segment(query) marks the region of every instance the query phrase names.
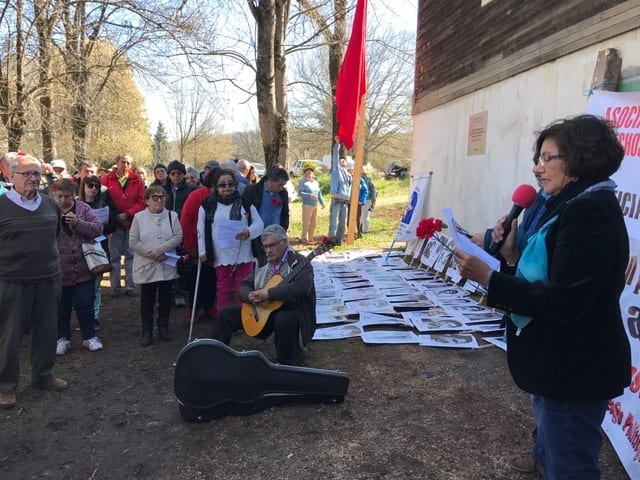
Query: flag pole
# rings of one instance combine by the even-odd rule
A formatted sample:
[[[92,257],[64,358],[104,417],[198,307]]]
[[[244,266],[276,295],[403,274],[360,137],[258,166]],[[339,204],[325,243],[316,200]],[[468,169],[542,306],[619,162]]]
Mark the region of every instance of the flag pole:
[[[354,165],[349,212],[349,216],[347,224],[347,231],[346,244],[350,246],[354,244],[355,238],[355,233],[359,219],[357,218],[358,202],[360,191],[360,181],[362,174],[363,166],[365,131],[365,106],[366,94],[363,94],[361,100],[357,126],[357,134]]]

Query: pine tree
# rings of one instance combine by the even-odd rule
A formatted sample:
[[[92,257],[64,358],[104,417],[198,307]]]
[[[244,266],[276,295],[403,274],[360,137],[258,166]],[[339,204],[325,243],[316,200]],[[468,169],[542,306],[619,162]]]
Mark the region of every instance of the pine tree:
[[[158,125],[154,136],[153,151],[153,158],[155,164],[161,163],[162,164],[167,165],[168,159],[168,143],[167,134],[164,126],[162,122],[158,122]]]

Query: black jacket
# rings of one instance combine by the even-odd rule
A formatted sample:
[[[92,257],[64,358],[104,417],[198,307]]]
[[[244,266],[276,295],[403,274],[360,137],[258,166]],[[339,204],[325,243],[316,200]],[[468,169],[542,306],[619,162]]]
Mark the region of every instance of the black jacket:
[[[252,205],[254,205],[259,213],[261,207],[265,185],[266,176],[264,177],[257,183],[246,186],[242,194],[245,198],[249,200]],[[280,221],[280,225],[286,230],[288,230],[289,222],[289,209],[288,192],[286,188],[284,188],[279,194],[282,206]]]
[[[316,295],[314,283],[314,274],[312,265],[307,261],[305,256],[289,249],[287,261],[291,269],[300,262],[307,263],[290,282],[282,282],[276,286],[269,289],[269,301],[278,300],[295,309],[300,319],[301,339],[305,346],[312,338],[316,329]],[[262,287],[262,285],[255,285],[255,268],[242,282],[239,289],[239,297],[242,302],[249,303],[248,296],[250,292]],[[256,269],[270,268],[265,257],[261,257],[258,261]]]
[[[182,208],[189,194],[198,188],[197,186],[190,184],[185,181],[182,182],[174,192],[172,183],[169,180],[163,187],[165,190],[167,195],[166,206],[167,210],[173,210],[180,216]]]
[[[518,387],[532,394],[568,401],[593,401],[610,399],[621,394],[630,381],[631,364],[629,343],[622,321],[619,299],[625,283],[625,272],[629,254],[627,233],[622,214],[614,193],[606,190],[590,192],[568,203],[589,185],[584,182],[571,182],[559,195],[548,200],[546,205],[547,209],[539,225],[558,214],[558,218],[549,230],[546,239],[548,258],[548,283],[531,282],[502,273],[493,272],[489,283],[488,304],[533,318],[517,337],[513,322],[507,322],[509,368]]]

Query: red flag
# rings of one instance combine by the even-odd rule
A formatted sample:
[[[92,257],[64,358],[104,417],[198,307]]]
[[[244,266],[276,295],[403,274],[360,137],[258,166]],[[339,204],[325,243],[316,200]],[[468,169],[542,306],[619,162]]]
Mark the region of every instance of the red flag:
[[[350,39],[347,48],[338,76],[336,87],[336,104],[337,108],[336,117],[339,124],[338,135],[340,140],[347,149],[351,149],[355,142],[358,117],[363,97],[367,90],[366,79],[366,18],[367,0],[358,0]]]

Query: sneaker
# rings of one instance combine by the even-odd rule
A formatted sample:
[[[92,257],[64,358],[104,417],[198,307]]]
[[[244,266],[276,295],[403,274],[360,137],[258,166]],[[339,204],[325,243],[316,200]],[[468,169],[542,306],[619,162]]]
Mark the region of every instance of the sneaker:
[[[82,345],[90,351],[92,352],[103,349],[103,346],[99,338],[95,336],[91,338],[82,342]]]
[[[127,289],[126,292],[126,296],[131,297],[136,297],[137,295],[137,293],[135,289]]]
[[[70,342],[67,338],[62,337],[58,339],[56,349],[56,354],[60,356],[64,355],[69,351],[70,347]]]
[[[68,388],[69,386],[68,382],[58,377],[52,377],[51,379],[45,382],[39,383],[41,382],[36,382],[32,383],[33,387],[38,389],[50,391],[62,391]]]
[[[182,307],[186,306],[186,300],[183,298],[185,297],[177,296],[174,300],[174,304],[179,307]]]
[[[523,473],[531,473],[535,472],[537,467],[536,462],[531,453],[532,452],[526,452],[509,457],[508,462],[509,466],[516,471]]]
[[[119,289],[112,289],[111,294],[110,292],[110,297],[115,298],[119,298],[121,295],[121,290]]]

